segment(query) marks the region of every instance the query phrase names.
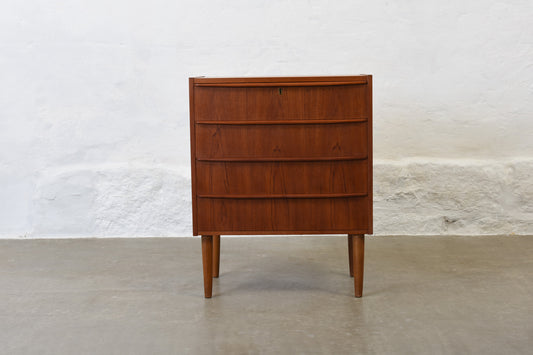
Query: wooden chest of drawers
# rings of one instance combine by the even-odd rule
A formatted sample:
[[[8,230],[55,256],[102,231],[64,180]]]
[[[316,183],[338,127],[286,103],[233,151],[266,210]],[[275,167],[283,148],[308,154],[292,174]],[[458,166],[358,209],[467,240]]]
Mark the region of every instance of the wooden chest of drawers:
[[[295,234],[348,234],[350,273],[355,275],[355,297],[362,296],[364,234],[372,234],[372,77],[368,75],[353,76],[319,77],[223,78],[190,78],[190,111],[193,221],[193,235],[202,235],[205,297],[211,297],[212,277],[218,277],[220,235]]]

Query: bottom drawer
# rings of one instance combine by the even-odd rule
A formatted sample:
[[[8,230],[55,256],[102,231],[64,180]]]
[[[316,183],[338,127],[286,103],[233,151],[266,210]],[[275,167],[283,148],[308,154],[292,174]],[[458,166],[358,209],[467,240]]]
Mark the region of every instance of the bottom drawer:
[[[215,234],[322,234],[326,233],[337,234],[372,234],[370,206],[367,195],[364,197],[316,198],[298,198],[294,199],[280,198],[268,198],[264,199],[244,198],[235,199],[221,198],[198,198],[197,202],[198,214],[198,234],[210,235]]]

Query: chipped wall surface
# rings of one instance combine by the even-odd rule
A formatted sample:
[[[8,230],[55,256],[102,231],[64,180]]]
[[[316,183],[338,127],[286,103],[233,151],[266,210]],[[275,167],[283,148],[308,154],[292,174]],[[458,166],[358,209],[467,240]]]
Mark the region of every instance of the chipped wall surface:
[[[146,236],[191,236],[188,100],[188,77],[197,75],[234,76],[374,74],[374,230],[376,234],[533,234],[533,25],[533,1],[465,1],[430,2],[419,0],[407,2],[375,1],[163,1],[101,1],[48,2],[30,1],[2,1],[0,10],[0,238]]]
[[[468,160],[410,160],[397,162],[381,161],[374,165],[374,215],[375,231],[379,234],[417,234],[428,235],[441,234],[464,235],[491,234],[532,234],[533,227],[533,159],[520,159],[501,162]]]

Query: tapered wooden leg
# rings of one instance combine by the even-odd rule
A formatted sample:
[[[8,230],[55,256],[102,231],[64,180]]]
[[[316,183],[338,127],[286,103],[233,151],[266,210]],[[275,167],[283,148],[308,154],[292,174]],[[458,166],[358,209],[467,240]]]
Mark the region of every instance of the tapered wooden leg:
[[[353,277],[353,249],[352,242],[353,240],[351,235],[348,235],[347,239],[348,241],[348,245],[349,263],[349,268],[350,276]]]
[[[214,235],[213,238],[213,277],[218,278],[219,276],[220,255],[220,235]]]
[[[212,294],[212,288],[213,266],[213,236],[209,235],[204,235],[201,237],[202,251],[203,271],[204,281],[204,292],[205,298],[211,298]]]
[[[353,259],[352,263],[353,265],[354,279],[354,283],[355,297],[362,297],[363,288],[364,266],[364,242],[365,238],[364,235],[351,235],[352,239],[352,247]]]

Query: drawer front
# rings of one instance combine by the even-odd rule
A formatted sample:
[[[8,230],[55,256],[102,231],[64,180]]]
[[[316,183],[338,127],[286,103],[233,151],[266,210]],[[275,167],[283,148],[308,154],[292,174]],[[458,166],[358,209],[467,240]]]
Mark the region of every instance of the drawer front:
[[[304,87],[292,86],[242,88],[238,87],[196,87],[195,92],[195,108],[197,121],[242,120],[252,121],[257,120],[298,120],[345,119],[364,118],[368,117],[367,102],[367,85],[356,85],[328,86]]]
[[[198,216],[198,234],[266,234],[289,233],[305,234],[326,233],[366,233],[370,230],[368,197],[353,198],[324,198],[274,199],[250,199],[198,198],[198,208],[201,212]]]
[[[251,195],[265,195],[340,194],[366,194],[368,187],[368,160],[347,160],[343,161],[266,162],[235,162],[199,161],[196,166],[197,180],[197,192],[199,196],[212,195],[218,196]]]
[[[269,125],[265,124],[253,125],[196,124],[196,156],[197,160],[214,159],[283,159],[340,158],[365,158],[367,154],[367,121],[357,123],[315,124],[288,125],[280,124]]]

